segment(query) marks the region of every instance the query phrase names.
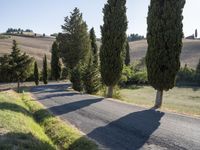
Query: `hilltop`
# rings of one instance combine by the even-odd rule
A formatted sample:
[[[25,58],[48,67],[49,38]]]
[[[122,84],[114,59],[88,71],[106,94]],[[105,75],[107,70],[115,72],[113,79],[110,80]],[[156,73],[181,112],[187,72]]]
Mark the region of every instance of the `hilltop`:
[[[0,55],[2,55],[10,52],[11,50],[12,44],[12,40],[15,39],[19,44],[20,49],[36,59],[38,62],[40,67],[41,67],[42,61],[44,54],[46,54],[49,62],[50,60],[51,53],[50,52],[52,43],[55,41],[55,38],[47,37],[27,37],[15,36],[11,36],[11,38],[5,39],[0,39]],[[181,62],[183,67],[186,63],[189,67],[195,68],[200,58],[200,40],[194,40],[184,39],[183,42],[183,48],[181,56]],[[139,60],[145,56],[147,49],[147,41],[145,40],[139,40],[141,41],[130,42],[130,49],[131,61]],[[98,44],[99,46],[99,41]]]

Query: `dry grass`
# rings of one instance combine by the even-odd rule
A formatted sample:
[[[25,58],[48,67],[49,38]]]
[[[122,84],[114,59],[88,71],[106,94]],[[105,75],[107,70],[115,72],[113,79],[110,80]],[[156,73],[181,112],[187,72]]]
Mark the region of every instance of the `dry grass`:
[[[12,40],[14,39],[18,42],[20,49],[24,52],[25,52],[31,56],[35,58],[35,59],[39,64],[40,68],[42,66],[42,62],[44,54],[46,54],[49,62],[50,62],[51,53],[50,52],[52,43],[53,43],[55,39],[51,38],[32,38],[15,36],[11,36],[11,38],[9,39],[0,39],[0,55],[6,54],[10,52],[11,52],[12,44]]]
[[[176,87],[168,92],[164,92],[163,103],[162,110],[172,111],[175,112],[183,114],[198,116],[200,117],[200,88],[184,87],[178,88],[180,87]],[[135,104],[137,105],[141,105],[147,107],[151,107],[154,105],[156,92],[153,88],[146,86],[142,87],[138,87],[134,89],[124,89],[120,90],[120,94],[122,101]]]
[[[193,68],[196,68],[196,66],[200,58],[200,40],[183,40],[183,47],[181,57],[181,63],[183,67],[185,64],[189,64],[187,65]],[[145,57],[147,49],[147,41],[145,40],[140,40],[142,41],[130,42],[130,46],[131,50],[130,52],[131,58],[132,61],[142,59],[140,58]]]

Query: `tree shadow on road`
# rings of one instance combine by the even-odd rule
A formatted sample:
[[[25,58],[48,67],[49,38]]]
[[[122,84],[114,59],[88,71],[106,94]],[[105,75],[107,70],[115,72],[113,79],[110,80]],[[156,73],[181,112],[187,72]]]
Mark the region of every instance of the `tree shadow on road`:
[[[80,109],[91,105],[95,103],[97,103],[103,100],[103,98],[95,98],[91,99],[87,99],[79,101],[74,102],[61,105],[48,108],[51,112],[57,115],[61,115],[66,114],[70,112],[72,112]]]
[[[114,150],[133,150],[140,149],[148,140],[152,134],[160,125],[160,121],[164,114],[163,112],[157,111],[150,109],[151,110],[146,110],[132,113],[117,120],[112,122],[105,126],[101,127],[98,128],[89,133],[87,136],[97,141],[102,145],[106,145],[106,148]]]

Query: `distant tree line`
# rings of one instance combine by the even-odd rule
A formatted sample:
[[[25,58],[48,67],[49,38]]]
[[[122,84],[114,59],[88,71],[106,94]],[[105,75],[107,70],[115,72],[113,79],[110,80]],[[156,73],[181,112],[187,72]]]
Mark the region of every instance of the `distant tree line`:
[[[144,39],[144,36],[136,34],[131,34],[128,36],[128,40],[129,42],[136,41]]]
[[[33,30],[29,29],[24,30],[20,28],[16,29],[17,28],[8,28],[6,32],[7,33],[11,34],[12,33],[18,33],[19,34],[25,32],[33,32]]]

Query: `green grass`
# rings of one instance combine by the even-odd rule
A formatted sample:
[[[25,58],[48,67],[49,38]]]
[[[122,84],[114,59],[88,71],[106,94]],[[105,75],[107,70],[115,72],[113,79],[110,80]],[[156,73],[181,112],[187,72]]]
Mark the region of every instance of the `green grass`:
[[[174,112],[184,114],[191,115],[199,117],[200,115],[200,88],[182,87],[176,87],[168,92],[164,92],[163,101],[163,105],[161,110],[171,111]],[[156,92],[153,88],[146,86],[142,87],[135,87],[131,89],[121,89],[120,92],[120,99],[125,102],[132,103],[137,105],[141,105],[147,107],[152,107],[154,104],[155,100]]]
[[[35,149],[40,150],[46,149],[47,150],[52,150],[56,149],[56,148],[48,137],[45,133],[42,127],[41,127],[36,123],[32,117],[30,112],[28,111],[28,107],[26,106],[18,95],[11,91],[7,91],[9,92],[0,92],[0,149],[3,150],[14,150],[12,149],[21,150],[37,150]]]
[[[29,94],[24,94],[23,96],[23,100],[25,103],[29,108],[29,109],[32,113],[35,119],[44,129],[46,134],[50,137],[54,144],[56,144],[59,148],[60,149],[79,150],[97,150],[97,145],[93,142],[89,140],[75,128],[73,127],[69,124],[63,122],[58,118],[49,113],[41,104],[31,98]]]

